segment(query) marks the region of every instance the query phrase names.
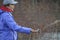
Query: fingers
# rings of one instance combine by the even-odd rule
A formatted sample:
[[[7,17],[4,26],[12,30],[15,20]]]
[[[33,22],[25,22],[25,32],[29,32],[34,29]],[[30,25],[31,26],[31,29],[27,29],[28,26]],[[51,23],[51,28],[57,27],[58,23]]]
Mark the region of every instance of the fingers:
[[[39,32],[40,30],[41,29],[37,29],[36,32]]]
[[[40,29],[34,30],[36,29],[32,29],[31,32],[39,32]]]

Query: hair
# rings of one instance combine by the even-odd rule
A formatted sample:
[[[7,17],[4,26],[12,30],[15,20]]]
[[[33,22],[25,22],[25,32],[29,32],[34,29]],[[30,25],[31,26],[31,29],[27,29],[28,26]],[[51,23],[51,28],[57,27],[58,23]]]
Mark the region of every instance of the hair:
[[[3,5],[6,6],[13,5],[15,4],[5,4],[7,5]]]
[[[5,6],[9,6],[11,4],[5,4],[7,5],[3,5]]]

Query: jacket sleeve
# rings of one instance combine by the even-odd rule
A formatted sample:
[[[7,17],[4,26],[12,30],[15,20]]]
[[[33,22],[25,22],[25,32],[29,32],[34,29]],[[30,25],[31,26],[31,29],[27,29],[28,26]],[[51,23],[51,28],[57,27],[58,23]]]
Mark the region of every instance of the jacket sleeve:
[[[19,26],[15,21],[12,16],[7,13],[6,13],[2,15],[2,17],[8,27],[13,30],[19,32],[29,34],[31,33],[31,28],[23,27]]]

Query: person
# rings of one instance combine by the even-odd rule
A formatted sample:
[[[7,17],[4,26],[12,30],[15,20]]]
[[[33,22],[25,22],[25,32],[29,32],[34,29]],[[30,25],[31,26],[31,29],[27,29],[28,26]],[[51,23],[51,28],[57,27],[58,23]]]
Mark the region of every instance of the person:
[[[14,10],[15,6],[18,2],[14,0],[3,0],[3,4],[0,8],[0,40],[17,40],[17,32],[29,34],[34,32],[35,33],[39,31],[40,30],[36,30],[31,28],[19,26],[15,21],[12,14],[11,14]]]

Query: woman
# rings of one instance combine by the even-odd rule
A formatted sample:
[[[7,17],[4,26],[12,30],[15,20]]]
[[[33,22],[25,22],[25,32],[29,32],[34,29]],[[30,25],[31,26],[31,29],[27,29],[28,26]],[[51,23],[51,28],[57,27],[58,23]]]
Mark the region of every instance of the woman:
[[[16,4],[19,2],[12,0],[4,0],[3,3],[3,5],[0,9],[0,40],[17,40],[17,32],[29,34],[32,32],[38,32],[40,30],[35,30],[31,28],[23,27],[19,26],[15,21],[13,18],[11,13],[14,11],[15,5]]]

